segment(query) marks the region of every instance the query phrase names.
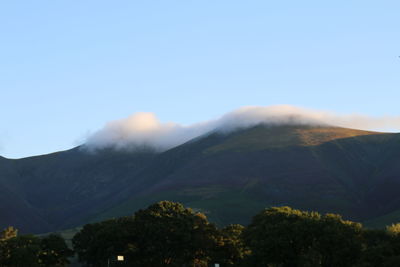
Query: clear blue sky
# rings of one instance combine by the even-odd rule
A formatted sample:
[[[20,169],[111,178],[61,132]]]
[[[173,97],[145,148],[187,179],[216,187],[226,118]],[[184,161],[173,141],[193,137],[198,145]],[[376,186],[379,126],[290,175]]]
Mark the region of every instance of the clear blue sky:
[[[202,0],[114,1],[66,0],[26,1],[1,1],[0,9],[0,155],[14,158],[46,153],[70,148],[78,144],[88,132],[95,131],[108,121],[125,117],[137,111],[154,111],[161,120],[188,124],[216,117],[228,111],[244,105],[265,105],[287,104],[346,113],[356,112],[371,115],[400,115],[399,103],[400,95],[400,1],[345,0],[341,1],[268,1]]]

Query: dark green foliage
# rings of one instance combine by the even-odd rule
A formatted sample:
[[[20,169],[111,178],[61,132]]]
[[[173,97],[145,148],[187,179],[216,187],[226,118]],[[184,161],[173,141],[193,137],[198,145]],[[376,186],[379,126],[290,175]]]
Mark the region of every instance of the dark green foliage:
[[[133,217],[125,217],[123,218],[108,220],[103,222],[85,225],[82,230],[75,235],[72,240],[75,252],[77,253],[80,261],[85,262],[91,266],[107,266],[107,262],[112,260],[118,255],[125,255],[127,252],[132,250],[135,246],[130,239],[130,232],[134,226],[133,225]]]
[[[17,236],[18,230],[11,226],[10,226],[6,228],[0,233],[0,242],[3,241],[5,241],[11,238],[13,238]]]
[[[50,235],[43,237],[40,242],[40,250],[39,259],[41,263],[41,266],[52,267],[61,266],[65,266],[69,264],[68,257],[74,256],[73,250],[69,249],[64,240],[60,235],[51,234]]]
[[[54,234],[41,238],[31,235],[26,235],[16,236],[17,230],[11,227],[9,227],[3,231],[2,237],[0,240],[0,266],[21,267],[58,267],[65,266],[70,262],[66,259],[74,254],[67,246],[63,238]]]
[[[361,225],[356,223],[342,220],[340,216],[328,214],[323,216],[314,212],[308,212],[292,209],[288,207],[277,207],[267,209],[255,216],[252,222],[244,232],[244,238],[252,253],[248,258],[248,262],[254,266],[266,266],[270,264],[278,266],[289,266],[293,267],[300,266],[322,266],[326,267],[345,266],[353,266],[357,260],[362,248],[360,235],[361,231]]]
[[[242,233],[244,229],[244,226],[236,224],[234,225],[229,225],[219,231],[219,235],[217,237],[217,241],[213,250],[212,262],[216,263],[220,263],[221,266],[236,266],[243,263],[243,259],[250,253],[249,249],[245,246],[242,237]]]
[[[33,267],[40,266],[39,256],[40,252],[40,239],[32,235],[24,235],[8,239],[5,243],[3,247],[5,256],[2,261],[3,266],[29,266]]]
[[[318,223],[318,231],[315,231],[317,243],[317,250],[321,256],[321,266],[333,267],[336,266],[352,266],[357,262],[362,250],[361,232],[362,228],[361,224],[343,220],[340,215],[330,214],[325,214]]]
[[[330,214],[321,215],[316,212],[310,212],[293,209],[289,207],[274,207],[266,209],[254,216],[252,223],[246,227],[239,225],[229,225],[221,229],[208,222],[205,215],[186,208],[182,204],[166,201],[161,201],[135,213],[134,216],[124,217],[86,225],[73,237],[73,244],[81,262],[89,266],[134,266],[157,267],[166,266],[205,267],[218,262],[220,266],[263,267],[386,267],[400,266],[400,243],[399,224],[393,224],[385,230],[362,229],[361,224],[344,220],[340,215]],[[69,262],[67,258],[73,255],[62,237],[52,234],[40,238],[32,235],[17,236],[17,230],[9,226],[0,234],[0,266],[9,267],[56,267],[67,266]],[[117,255],[124,256],[125,262],[117,262]]]
[[[365,248],[358,263],[357,267],[373,267],[378,266],[387,267],[400,266],[400,236],[391,232],[383,230],[369,229],[364,229],[363,232],[363,239]]]
[[[201,213],[197,213],[181,204],[167,201],[162,201],[150,206],[146,209],[137,211],[134,216],[110,220],[99,223],[85,225],[83,229],[73,237],[73,242],[75,250],[78,254],[80,261],[92,266],[105,266],[108,260],[114,258],[118,255],[124,255],[126,265],[133,264],[139,266],[150,266],[154,267],[161,266],[205,266],[212,261],[217,261],[230,266],[244,257],[244,248],[240,239],[240,235],[243,227],[237,225],[228,227],[220,232],[214,224],[209,223],[205,215]]]
[[[271,208],[264,211],[255,216],[252,222],[244,232],[244,238],[245,242],[249,247],[252,252],[250,257],[246,260],[255,266],[266,266],[269,264],[275,264],[285,266],[297,266],[299,262],[309,255],[314,253],[314,246],[313,248],[314,237],[306,232],[315,227],[316,220],[312,218],[320,219],[320,215],[315,213],[310,213],[292,209],[288,207],[281,207],[277,208]]]
[[[361,224],[344,220],[340,215],[330,214],[322,215],[316,212],[310,212],[293,209],[289,207],[274,207],[266,209],[254,216],[252,223],[247,227],[232,225],[219,229],[209,222],[203,214],[194,212],[178,203],[162,201],[137,212],[132,216],[86,225],[73,239],[75,249],[78,253],[81,261],[90,266],[106,266],[108,261],[119,255],[125,256],[125,262],[118,265],[135,266],[194,266],[198,267],[218,263],[222,266],[266,267],[373,267],[380,266],[387,267],[400,266],[400,235],[397,230],[397,225],[393,225],[386,230],[377,230],[363,229]]]
[[[135,229],[134,237],[136,240],[137,250],[129,256],[140,264],[152,266],[163,266],[168,265],[179,266],[183,264],[206,263],[210,258],[211,250],[214,246],[215,237],[218,233],[216,227],[208,222],[206,217],[200,213],[195,213],[192,209],[184,208],[181,204],[166,201],[162,201],[151,206],[145,210],[141,210],[135,213]]]
[[[17,237],[18,230],[11,226],[10,226],[1,231],[0,234],[0,266],[8,259],[10,252],[9,254],[9,250],[7,246],[7,241],[10,239]]]

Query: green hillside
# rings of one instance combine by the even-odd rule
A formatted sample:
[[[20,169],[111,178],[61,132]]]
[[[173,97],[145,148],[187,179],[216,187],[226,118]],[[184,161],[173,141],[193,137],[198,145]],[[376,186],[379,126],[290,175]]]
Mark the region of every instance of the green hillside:
[[[150,170],[146,170],[144,176],[155,184],[145,192],[133,197],[93,218],[95,220],[107,217],[124,215],[138,208],[163,199],[179,201],[204,212],[214,221],[222,224],[231,223],[247,223],[254,211],[269,205],[290,205],[298,208],[317,210],[323,212],[337,212],[355,220],[365,220],[388,213],[397,206],[389,207],[380,201],[373,203],[373,199],[387,194],[376,190],[377,186],[383,186],[391,177],[383,174],[381,170],[391,173],[390,169],[397,167],[395,161],[391,162],[397,153],[396,149],[400,142],[400,136],[396,134],[386,134],[339,128],[292,126],[272,127],[258,126],[227,135],[215,134],[194,143],[189,143],[164,153],[163,158]]]
[[[64,229],[107,218],[131,214],[138,209],[160,200],[178,201],[203,212],[213,221],[221,225],[229,223],[247,223],[252,215],[266,206],[288,205],[300,209],[339,213],[352,220],[369,221],[386,216],[390,218],[389,214],[400,209],[400,197],[397,193],[400,188],[400,134],[370,132],[334,127],[288,126],[260,126],[247,129],[240,129],[230,133],[215,132],[159,154],[150,151],[120,152],[105,150],[90,154],[79,148],[47,155],[15,160],[0,158],[0,191],[1,195],[0,210],[4,215],[0,219],[0,227],[13,225],[25,232],[46,232]]]

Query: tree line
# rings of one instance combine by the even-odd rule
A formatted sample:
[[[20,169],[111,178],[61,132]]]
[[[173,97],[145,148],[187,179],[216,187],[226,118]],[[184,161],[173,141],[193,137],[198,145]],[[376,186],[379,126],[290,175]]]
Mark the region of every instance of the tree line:
[[[289,207],[274,207],[266,209],[254,216],[250,224],[246,227],[236,224],[220,228],[208,221],[204,214],[185,207],[179,203],[162,201],[152,205],[145,209],[137,211],[134,215],[85,225],[72,239],[73,251],[68,248],[63,238],[53,234],[43,237],[28,235],[18,236],[16,230],[10,226],[2,232],[0,238],[0,266],[67,266],[70,258],[75,252],[80,263],[85,266],[133,266],[156,267],[160,266],[193,267],[219,266],[286,267],[312,267],[317,266],[330,267],[345,266],[364,267],[385,267],[400,266],[400,224],[395,224],[381,230],[363,228],[360,223],[344,220],[340,215],[330,214],[322,215],[316,212],[310,212],[293,209]],[[123,256],[123,261],[117,261],[117,256]]]
[[[0,266],[27,267],[46,267],[67,266],[69,263],[68,257],[74,256],[74,253],[66,244],[64,239],[60,236],[55,234],[51,234],[43,237],[39,237],[32,235],[18,235],[18,230],[12,227],[8,227],[0,233]]]

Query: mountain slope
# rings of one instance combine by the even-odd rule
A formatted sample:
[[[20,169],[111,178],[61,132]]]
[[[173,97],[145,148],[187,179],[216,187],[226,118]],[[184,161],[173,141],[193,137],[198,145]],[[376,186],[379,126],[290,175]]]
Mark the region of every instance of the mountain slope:
[[[247,223],[256,212],[268,205],[289,205],[297,208],[340,213],[347,218],[357,220],[372,220],[400,209],[400,197],[396,194],[400,188],[400,134],[370,132],[334,127],[288,126],[260,126],[227,133],[215,132],[159,154],[148,151],[127,153],[105,150],[92,154],[83,151],[79,148],[47,155],[17,160],[0,159],[0,189],[7,204],[0,204],[0,211],[13,210],[14,218],[1,216],[0,227],[13,225],[25,231],[44,232],[66,228],[105,218],[131,214],[136,210],[158,200],[175,200],[207,213],[211,220],[221,224],[232,223]],[[30,222],[25,220],[21,214],[26,214],[35,219],[35,229]]]
[[[10,160],[2,166],[7,166],[10,171],[6,172],[0,168],[0,176],[14,196],[18,195],[29,206],[31,211],[47,223],[39,223],[35,229],[39,228],[38,232],[51,231],[62,228],[66,225],[81,224],[87,216],[117,202],[116,194],[128,183],[128,175],[134,174],[144,166],[150,160],[154,157],[154,153],[144,152],[132,154],[128,153],[118,153],[111,151],[103,151],[93,154],[88,153],[78,148],[46,155],[15,160]],[[29,229],[31,224],[30,220],[22,221],[14,221],[0,220],[0,227],[10,224],[22,230]],[[14,204],[10,205],[14,209]],[[10,208],[9,204],[5,208]]]
[[[179,201],[206,212],[213,220],[223,224],[233,222],[246,223],[255,211],[269,205],[290,205],[298,208],[313,209],[324,212],[338,212],[351,219],[362,220],[383,214],[396,207],[396,202],[389,209],[383,200],[373,201],[385,192],[377,191],[376,187],[383,186],[389,178],[382,171],[397,165],[393,158],[399,158],[398,147],[400,143],[400,136],[396,134],[384,134],[339,128],[292,126],[270,127],[259,126],[226,135],[214,134],[195,142],[191,142],[166,152],[159,156],[141,175],[146,181],[150,181],[153,185],[137,194],[132,188],[131,198],[96,218],[121,215],[157,200],[168,199]],[[395,180],[399,171],[391,171]]]

